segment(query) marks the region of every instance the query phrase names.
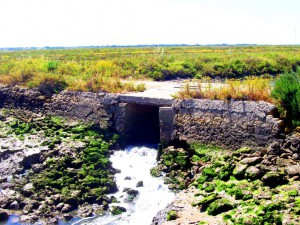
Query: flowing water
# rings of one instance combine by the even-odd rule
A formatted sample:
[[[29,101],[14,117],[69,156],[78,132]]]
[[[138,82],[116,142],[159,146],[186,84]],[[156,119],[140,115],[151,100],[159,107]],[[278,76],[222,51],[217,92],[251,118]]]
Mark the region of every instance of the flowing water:
[[[142,147],[129,147],[122,151],[116,151],[110,158],[115,168],[121,170],[121,173],[116,174],[116,180],[119,190],[120,191],[113,195],[121,202],[112,204],[113,205],[118,205],[126,208],[126,212],[118,216],[108,215],[100,217],[96,217],[88,219],[84,219],[74,223],[75,224],[83,224],[90,225],[94,224],[101,225],[150,225],[154,216],[155,216],[158,211],[163,209],[174,199],[175,195],[167,189],[167,185],[163,184],[163,179],[155,178],[150,175],[150,169],[155,166],[157,152],[154,148]],[[123,192],[123,188],[130,188],[138,191],[139,193],[133,203],[126,203],[125,199],[127,194]],[[136,185],[139,181],[143,181],[143,187],[136,187]]]
[[[80,219],[76,218],[69,222],[60,221],[58,225],[97,225],[150,225],[154,216],[155,216],[157,212],[165,208],[174,199],[175,194],[169,191],[169,190],[161,178],[155,178],[150,175],[150,169],[155,166],[156,162],[157,149],[146,147],[129,147],[124,150],[117,151],[112,155],[110,159],[113,163],[113,167],[120,170],[121,172],[115,175],[119,191],[113,195],[121,202],[119,203],[112,203],[111,205],[118,205],[126,208],[126,212],[120,215],[114,216],[110,214],[103,216],[98,216],[91,218]],[[139,193],[132,203],[126,203],[125,199],[127,194],[123,192],[124,188],[130,188],[138,191]],[[12,215],[6,223],[0,223],[0,224],[13,225],[21,225],[18,221],[18,216]],[[143,187],[136,187],[136,185],[139,181],[143,181]]]

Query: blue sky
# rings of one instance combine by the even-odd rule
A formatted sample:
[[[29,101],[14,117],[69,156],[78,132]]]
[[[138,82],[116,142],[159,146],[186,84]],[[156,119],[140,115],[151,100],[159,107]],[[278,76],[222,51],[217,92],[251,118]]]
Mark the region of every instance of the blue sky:
[[[57,46],[102,45],[164,44],[239,44],[243,43],[262,44],[300,44],[300,0],[295,0],[0,0],[0,47]]]

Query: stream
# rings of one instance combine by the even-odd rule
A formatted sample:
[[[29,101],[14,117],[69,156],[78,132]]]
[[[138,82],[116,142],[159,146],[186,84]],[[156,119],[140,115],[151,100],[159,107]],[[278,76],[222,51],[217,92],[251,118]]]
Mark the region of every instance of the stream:
[[[119,191],[116,193],[108,196],[113,196],[120,202],[110,204],[110,207],[115,206],[123,206],[127,211],[119,215],[112,215],[110,212],[103,216],[97,216],[89,218],[82,218],[84,219],[75,218],[69,222],[59,221],[59,225],[129,225],[150,225],[155,215],[161,210],[167,207],[167,205],[173,201],[176,195],[168,189],[167,185],[164,184],[162,178],[155,178],[150,175],[150,169],[155,166],[156,162],[157,151],[155,148],[147,147],[140,147],[135,146],[131,147],[128,147],[124,150],[115,151],[113,155],[110,158],[114,168],[119,169],[121,172],[115,175],[116,180]],[[128,194],[122,191],[126,188],[130,188],[139,192],[130,204],[127,200]],[[18,221],[18,216],[14,215],[11,215],[8,221],[0,224],[13,225],[21,225]],[[137,187],[138,182],[144,185]]]
[[[154,216],[161,210],[165,208],[167,205],[173,201],[175,194],[169,191],[168,187],[163,182],[162,178],[155,178],[150,175],[150,169],[155,166],[156,160],[157,150],[149,147],[138,147],[134,146],[132,147],[128,147],[124,150],[116,151],[110,158],[115,168],[120,170],[121,172],[115,175],[119,191],[114,196],[121,202],[111,204],[111,206],[116,205],[124,207],[127,211],[120,215],[114,216],[110,214],[96,217],[83,219],[72,224],[77,225],[81,224],[88,225],[96,224],[99,225],[150,225]],[[126,203],[126,193],[123,192],[124,188],[130,188],[138,191],[139,193],[134,199],[133,203]],[[143,182],[143,187],[135,187],[139,181]]]

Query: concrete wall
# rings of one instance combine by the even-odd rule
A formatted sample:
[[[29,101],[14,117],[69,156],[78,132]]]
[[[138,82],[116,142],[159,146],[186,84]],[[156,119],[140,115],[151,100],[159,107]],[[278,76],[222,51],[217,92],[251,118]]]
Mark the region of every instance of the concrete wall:
[[[155,107],[158,109],[151,112],[155,113],[159,113],[159,120],[152,121],[153,117],[148,114],[143,120],[149,119],[149,122],[159,123],[160,133],[160,138],[163,143],[167,143],[171,141],[177,141],[198,142],[218,145],[233,148],[238,148],[242,145],[253,145],[264,146],[273,140],[279,137],[283,128],[283,122],[277,118],[277,110],[274,105],[265,102],[235,101],[226,102],[217,100],[172,100],[131,97],[122,95],[100,93],[78,92],[69,92],[65,91],[51,97],[46,97],[36,90],[28,90],[24,88],[0,86],[0,107],[25,109],[46,114],[56,115],[64,117],[88,122],[97,123],[103,128],[111,128],[119,132],[122,137],[126,138],[128,129],[132,131],[137,124],[127,120],[135,120],[140,114],[132,109],[143,109],[143,105],[147,108]],[[128,127],[127,124],[135,124],[134,126]],[[151,132],[145,133],[151,135]]]
[[[172,140],[181,140],[189,142],[198,142],[228,147],[237,149],[244,145],[252,145],[265,146],[274,139],[279,138],[283,128],[283,122],[277,118],[277,110],[275,106],[267,102],[239,101],[231,101],[227,102],[218,100],[197,99],[199,100],[178,100],[174,102],[173,107],[175,111],[174,126],[174,130],[172,136]]]

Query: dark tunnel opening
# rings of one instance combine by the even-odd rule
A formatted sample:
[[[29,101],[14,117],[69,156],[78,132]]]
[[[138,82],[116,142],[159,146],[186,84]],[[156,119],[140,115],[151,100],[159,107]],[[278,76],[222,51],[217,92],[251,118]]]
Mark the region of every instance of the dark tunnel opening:
[[[159,114],[159,107],[157,106],[142,105],[134,104],[128,104],[126,112],[125,133],[124,144],[127,145],[153,144],[158,144],[160,141],[160,137]]]

